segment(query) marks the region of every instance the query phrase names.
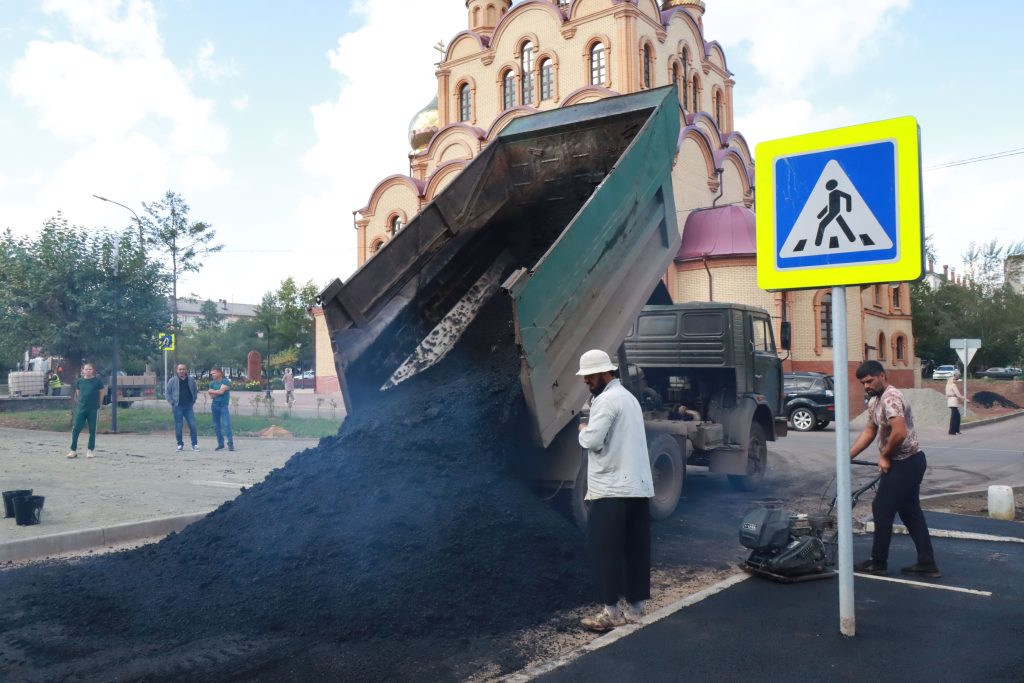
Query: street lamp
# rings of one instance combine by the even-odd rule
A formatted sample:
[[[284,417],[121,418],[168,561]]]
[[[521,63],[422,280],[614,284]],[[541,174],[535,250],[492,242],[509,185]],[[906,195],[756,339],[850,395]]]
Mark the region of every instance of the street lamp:
[[[143,225],[137,213],[129,207],[125,205],[110,199],[94,194],[92,196],[102,201],[115,204],[131,212],[134,216],[137,222],[139,228],[140,244],[140,251],[144,254],[144,248]]]
[[[119,301],[118,286],[119,264],[119,247],[120,237],[116,233],[113,237],[112,259],[113,267],[113,296],[114,320],[112,340],[113,350],[111,385],[111,431],[116,434],[118,430],[117,416],[118,404],[118,388],[117,383],[119,368],[119,340],[118,336],[119,320]]]
[[[301,387],[301,362],[299,358],[299,355],[302,344],[301,342],[295,342],[294,345],[297,351],[296,362],[297,369],[299,375],[300,385]]]
[[[266,333],[267,343],[267,352],[265,360],[265,371],[266,390],[265,397],[270,400],[271,396],[271,384],[269,374],[270,342],[270,328],[268,324],[265,334],[263,330],[257,331],[257,336],[262,339]]]

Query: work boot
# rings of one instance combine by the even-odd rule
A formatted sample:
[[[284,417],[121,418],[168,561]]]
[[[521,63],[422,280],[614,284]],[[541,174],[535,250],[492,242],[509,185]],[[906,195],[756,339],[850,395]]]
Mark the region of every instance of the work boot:
[[[626,620],[621,615],[617,616],[612,616],[606,609],[602,609],[598,614],[592,617],[588,617],[581,620],[581,624],[587,629],[595,632],[602,633],[610,631],[615,628],[626,624]]]
[[[95,457],[94,451],[92,449],[88,449],[86,453],[86,458],[90,459]]]
[[[70,450],[67,455],[66,457],[70,459],[72,458],[76,458],[77,456],[77,451],[73,450]]]
[[[941,574],[936,564],[933,562],[929,563],[918,563],[905,567],[901,567],[901,573],[912,576],[930,578],[940,578]]]
[[[887,572],[887,563],[878,561],[873,558],[868,559],[855,565],[854,566],[854,571],[860,573],[874,575],[885,575]]]

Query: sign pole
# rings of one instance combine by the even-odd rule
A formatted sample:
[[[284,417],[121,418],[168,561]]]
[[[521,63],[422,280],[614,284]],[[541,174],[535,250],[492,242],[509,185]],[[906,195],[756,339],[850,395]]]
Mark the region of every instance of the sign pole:
[[[167,355],[166,347],[163,354],[164,358],[164,378],[163,376],[165,391],[168,379]]]
[[[852,548],[852,524],[849,413],[849,385],[846,288],[842,286],[832,287],[833,371],[835,408],[836,490],[837,532],[838,548],[837,569],[839,578],[840,629],[842,635],[851,637],[855,635],[855,619]]]
[[[968,377],[968,363],[970,358],[968,355],[968,341],[965,337],[963,341],[963,355],[962,357],[964,361],[963,391],[964,397],[964,417],[969,416],[969,406],[967,382]]]

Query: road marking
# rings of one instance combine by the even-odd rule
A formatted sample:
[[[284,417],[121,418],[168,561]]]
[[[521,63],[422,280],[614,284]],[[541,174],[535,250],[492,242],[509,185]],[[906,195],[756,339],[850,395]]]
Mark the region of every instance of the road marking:
[[[647,615],[637,623],[631,623],[615,629],[576,649],[550,660],[498,679],[499,683],[525,683],[564,666],[584,655],[612,644],[646,626],[650,625],[683,609],[697,603],[747,579],[752,575],[742,572],[733,575],[703,590],[688,596]]]
[[[919,587],[943,590],[964,593],[986,597],[990,597],[993,595],[990,591],[986,591],[924,582],[898,578],[865,574],[859,573],[855,573],[855,577],[888,582],[905,584]]]
[[[940,529],[929,529],[929,534],[933,537],[950,538],[964,540],[971,540],[1014,543],[1024,543],[1024,538],[986,534],[981,533],[957,531]],[[894,525],[892,532],[907,535],[908,533],[905,526],[898,525]],[[872,520],[865,524],[865,533],[873,533],[875,528]]]
[[[195,485],[216,487],[221,488],[240,489],[248,485],[247,484],[234,482],[220,481],[192,481],[191,484]]]
[[[967,445],[961,446],[944,446],[929,444],[927,446],[927,450],[968,450],[973,453],[979,452],[1008,453],[1019,454],[1024,453],[1021,449],[1005,449],[979,448]]]

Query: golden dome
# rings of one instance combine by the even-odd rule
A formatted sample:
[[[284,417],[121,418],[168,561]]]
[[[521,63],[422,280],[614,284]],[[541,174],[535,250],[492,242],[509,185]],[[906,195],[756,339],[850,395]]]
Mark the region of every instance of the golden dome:
[[[663,0],[662,9],[666,10],[677,7],[693,7],[700,10],[702,13],[705,9],[705,3],[701,0]]]
[[[432,137],[439,127],[438,102],[436,95],[428,104],[415,114],[410,122],[408,130],[409,141],[413,150],[417,151],[426,147]]]

